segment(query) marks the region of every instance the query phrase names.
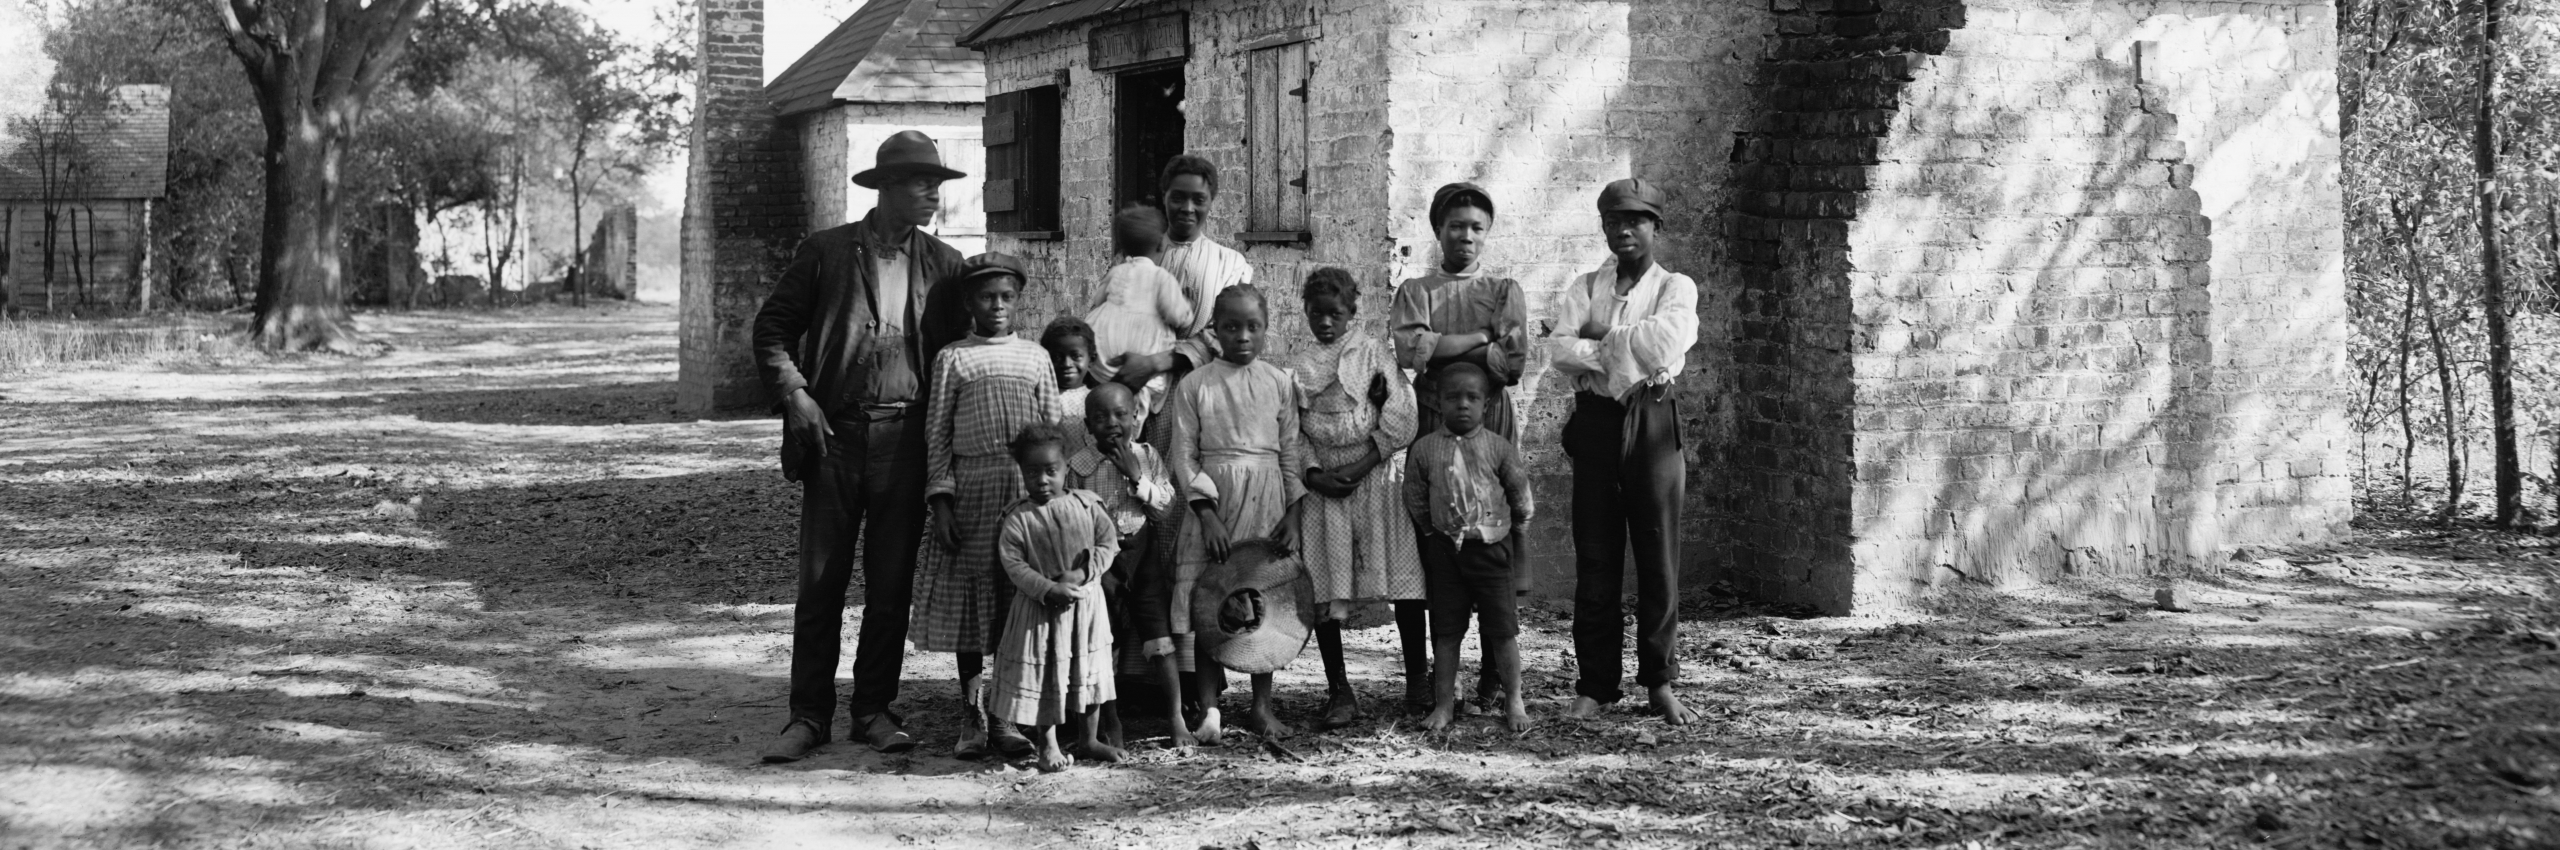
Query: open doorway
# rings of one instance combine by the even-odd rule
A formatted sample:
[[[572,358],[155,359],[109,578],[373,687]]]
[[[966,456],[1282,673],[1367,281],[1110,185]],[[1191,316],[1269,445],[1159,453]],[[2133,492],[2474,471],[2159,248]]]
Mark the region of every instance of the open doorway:
[[[1185,94],[1184,66],[1179,63],[1116,75],[1114,110],[1114,210],[1136,202],[1162,207],[1157,179],[1166,162],[1184,151],[1185,116],[1183,111]]]

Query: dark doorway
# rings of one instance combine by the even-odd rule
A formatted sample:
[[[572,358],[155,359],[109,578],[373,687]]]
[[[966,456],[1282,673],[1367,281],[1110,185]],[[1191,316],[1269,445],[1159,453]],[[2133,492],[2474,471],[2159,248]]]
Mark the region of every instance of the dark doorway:
[[[1183,152],[1186,122],[1184,114],[1185,83],[1183,65],[1175,65],[1117,75],[1115,90],[1114,210],[1136,202],[1162,207],[1157,178],[1166,162]]]

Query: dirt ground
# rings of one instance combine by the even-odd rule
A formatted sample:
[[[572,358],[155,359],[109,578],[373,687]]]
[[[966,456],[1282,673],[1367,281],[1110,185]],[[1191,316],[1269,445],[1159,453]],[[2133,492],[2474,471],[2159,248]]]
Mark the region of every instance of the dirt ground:
[[[1928,611],[1887,618],[1792,619],[1712,596],[1687,612],[1687,693],[1708,722],[1684,729],[1623,710],[1587,724],[1552,717],[1570,691],[1569,623],[1533,611],[1524,640],[1541,728],[1516,740],[1479,718],[1436,740],[1400,716],[1293,740],[1297,762],[1246,745],[1179,755],[1148,739],[1134,764],[1047,775],[946,757],[958,698],[947,656],[912,660],[903,704],[929,745],[897,757],[839,743],[793,766],[761,766],[754,750],[782,721],[796,495],[771,468],[775,423],[677,413],[669,307],[364,316],[363,330],[396,346],[380,359],[295,358],[0,379],[0,848],[33,847],[1481,847],[1486,846],[2337,847],[2560,847],[2560,554],[2550,539],[2373,527],[2334,550],[2250,553],[2221,572],[2184,579],[2197,611],[2156,611],[2153,580],[2092,580],[2003,594],[1963,593]],[[1354,637],[1355,676],[1376,708],[1399,693],[1386,629]],[[1280,676],[1285,712],[1303,722],[1321,700],[1320,676],[1305,663]]]

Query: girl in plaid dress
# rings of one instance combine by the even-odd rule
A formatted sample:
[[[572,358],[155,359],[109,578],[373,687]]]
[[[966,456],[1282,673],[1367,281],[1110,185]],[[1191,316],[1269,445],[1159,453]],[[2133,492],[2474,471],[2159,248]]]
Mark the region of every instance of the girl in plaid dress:
[[[1030,741],[1008,723],[988,723],[982,707],[984,655],[993,647],[1012,587],[1001,579],[995,552],[998,527],[1006,509],[1024,494],[1019,470],[1011,459],[1007,443],[1027,425],[1056,423],[1060,416],[1056,375],[1048,356],[1036,343],[1009,334],[1010,310],[1023,279],[1018,265],[1003,255],[981,255],[958,283],[972,324],[972,335],[943,349],[936,361],[927,418],[927,498],[931,516],[928,543],[920,559],[915,592],[914,641],[920,651],[957,653],[964,700],[970,707],[972,726],[955,747],[954,756],[968,760],[984,756],[990,737],[1009,756],[1029,755]]]
[[[1404,655],[1408,702],[1429,699],[1430,651],[1423,577],[1411,525],[1400,513],[1400,466],[1392,461],[1416,436],[1416,402],[1411,386],[1382,342],[1354,329],[1359,289],[1347,270],[1325,266],[1309,276],[1301,293],[1314,345],[1302,347],[1290,366],[1300,392],[1300,425],[1310,456],[1301,478],[1309,494],[1304,512],[1304,559],[1320,608],[1316,636],[1331,693],[1319,722],[1328,729],[1357,723],[1360,707],[1348,681],[1340,633],[1364,603],[1393,602]]]
[[[1100,714],[1116,697],[1113,663],[1114,645],[1100,577],[1113,566],[1121,538],[1116,521],[1095,492],[1067,487],[1068,464],[1062,449],[1064,439],[1056,425],[1036,424],[1023,429],[1009,447],[1027,496],[1013,504],[1002,521],[997,547],[999,563],[1015,591],[996,653],[995,683],[988,694],[987,710],[999,721],[1038,727],[1038,768],[1055,773],[1072,762],[1059,745],[1058,726],[1071,723],[1078,727],[1074,756],[1104,762],[1120,761],[1124,752],[1099,740]]]

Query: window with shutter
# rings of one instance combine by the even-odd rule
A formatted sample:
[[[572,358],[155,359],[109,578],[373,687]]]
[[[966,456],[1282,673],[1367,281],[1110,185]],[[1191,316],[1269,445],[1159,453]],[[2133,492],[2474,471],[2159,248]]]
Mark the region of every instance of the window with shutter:
[[[1247,191],[1247,231],[1239,237],[1252,242],[1295,242],[1310,239],[1309,202],[1308,114],[1310,67],[1307,40],[1251,50],[1248,71],[1249,148],[1250,158]]]
[[[983,130],[986,158],[983,197],[988,232],[1026,238],[1060,238],[1059,199],[1061,97],[1058,86],[1044,86],[993,95],[987,99]]]

